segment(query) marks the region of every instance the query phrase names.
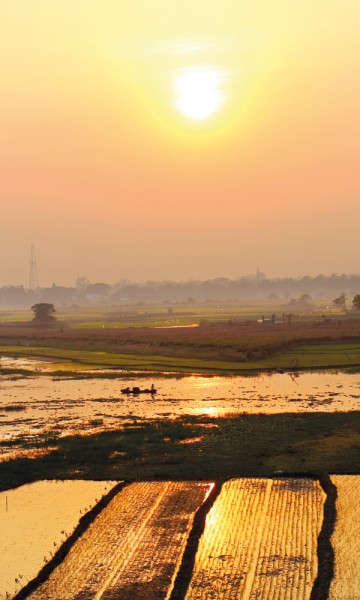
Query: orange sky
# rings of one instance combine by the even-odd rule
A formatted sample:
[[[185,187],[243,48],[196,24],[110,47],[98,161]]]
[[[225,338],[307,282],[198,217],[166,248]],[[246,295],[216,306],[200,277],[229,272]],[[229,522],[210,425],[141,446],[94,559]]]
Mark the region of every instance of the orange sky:
[[[0,198],[2,221],[0,244],[0,284],[28,284],[30,243],[35,242],[40,285],[55,283],[72,285],[80,275],[94,281],[114,282],[122,276],[133,280],[235,277],[255,272],[257,265],[270,277],[359,272],[360,177],[359,173],[360,117],[360,2],[356,0],[255,0],[251,2],[194,0],[2,0],[0,6]]]

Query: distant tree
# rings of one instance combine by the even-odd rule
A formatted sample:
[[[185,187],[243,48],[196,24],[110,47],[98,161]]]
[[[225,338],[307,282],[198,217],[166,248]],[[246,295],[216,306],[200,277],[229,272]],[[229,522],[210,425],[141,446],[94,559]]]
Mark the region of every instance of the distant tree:
[[[75,285],[78,290],[84,290],[90,285],[90,281],[85,277],[83,275],[82,277],[78,277],[76,280]]]
[[[32,306],[31,309],[34,313],[33,321],[40,323],[47,323],[55,320],[54,313],[56,312],[53,304],[49,303],[41,302],[43,303],[38,303]]]
[[[306,293],[300,297],[298,302],[301,304],[308,304],[312,299],[311,295]]]
[[[345,293],[341,293],[340,295],[333,300],[333,304],[336,306],[340,307],[342,310],[346,311],[346,303],[347,297]]]
[[[353,299],[352,303],[355,309],[360,310],[360,294],[356,294]]]
[[[94,283],[88,285],[85,290],[86,294],[94,294],[103,296],[107,296],[111,290],[111,286],[109,284],[105,283]]]
[[[1,288],[0,289],[0,306],[9,307],[28,306],[29,302],[29,293],[25,290],[23,286],[6,286]]]

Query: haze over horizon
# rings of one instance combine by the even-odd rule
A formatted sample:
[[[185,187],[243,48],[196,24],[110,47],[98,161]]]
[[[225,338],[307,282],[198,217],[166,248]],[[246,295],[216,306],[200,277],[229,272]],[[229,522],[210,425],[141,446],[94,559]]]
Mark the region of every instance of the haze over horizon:
[[[317,1],[255,0],[251,3],[179,0],[134,0],[120,3],[115,0],[66,0],[50,3],[46,0],[3,0],[0,7],[0,200],[2,223],[0,242],[0,285],[28,285],[31,241],[35,244],[40,286],[74,284],[77,277],[113,283],[123,277],[133,281],[235,278],[256,272],[257,265],[269,278],[359,272],[360,172],[359,168],[360,124],[360,3],[356,0]]]

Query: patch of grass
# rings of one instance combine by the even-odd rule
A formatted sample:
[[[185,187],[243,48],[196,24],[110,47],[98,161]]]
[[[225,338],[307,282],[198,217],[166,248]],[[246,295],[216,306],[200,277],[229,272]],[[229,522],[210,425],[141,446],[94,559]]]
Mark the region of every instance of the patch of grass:
[[[22,404],[12,404],[8,405],[0,406],[0,413],[1,411],[10,412],[26,411],[26,406]]]
[[[257,361],[248,362],[246,367],[256,370],[269,370],[277,368],[289,368],[295,362],[300,369],[309,369],[324,368],[345,367],[349,366],[360,365],[360,343],[345,344],[337,343],[319,344],[313,343],[308,345],[295,346],[290,349],[280,353],[276,353],[268,358]]]
[[[134,371],[161,372],[165,371],[183,373],[214,373],[233,374],[276,370],[278,368],[291,369],[293,364],[297,364],[299,369],[338,368],[355,367],[360,364],[360,343],[340,343],[302,345],[271,354],[268,357],[256,360],[256,351],[247,351],[247,360],[240,361],[230,360],[217,360],[189,357],[170,356],[157,354],[130,354],[91,350],[80,350],[72,348],[58,348],[39,346],[20,347],[0,345],[0,354],[15,357],[42,358],[51,358],[54,362],[48,364],[46,368],[48,373],[65,375],[82,370],[109,368],[116,368]],[[39,373],[24,369],[2,369],[2,373],[30,375]],[[190,355],[193,349],[189,347],[188,351]]]
[[[282,323],[271,326],[243,319],[226,319],[225,316],[240,314],[244,307],[201,307],[194,309],[177,309],[173,316],[175,320],[189,319],[195,323],[194,314],[203,315],[218,312],[221,316],[213,321],[201,320],[204,324],[194,328],[151,328],[152,318],[160,322],[166,313],[163,306],[144,311],[104,312],[107,327],[102,327],[99,313],[94,310],[93,319],[97,314],[97,320],[90,320],[88,311],[77,315],[77,327],[64,327],[41,328],[3,325],[0,329],[0,354],[7,354],[11,356],[46,357],[58,363],[57,367],[49,365],[46,370],[75,370],[76,364],[84,368],[116,368],[143,371],[159,371],[211,373],[239,373],[290,368],[296,361],[300,369],[315,368],[354,367],[360,366],[360,319],[356,316],[314,320],[314,316],[304,318],[298,317],[292,324]],[[123,320],[120,328],[115,322],[115,318]],[[130,327],[133,318],[137,321],[137,327]],[[69,361],[68,369],[63,365]]]
[[[26,377],[36,375],[36,371],[30,370],[31,369],[13,368],[1,368],[0,366],[0,375],[5,376],[15,376]]]
[[[129,370],[143,370],[157,372],[169,371],[189,373],[190,372],[216,372],[228,371],[232,373],[240,369],[241,365],[237,363],[193,358],[183,358],[155,355],[142,355],[120,354],[87,350],[80,350],[33,346],[19,349],[18,347],[10,346],[1,346],[0,349],[1,354],[14,357],[42,358],[65,359],[76,362],[71,364],[67,363],[65,368],[67,372],[83,369],[103,368],[107,367],[112,368],[119,368]],[[29,373],[29,371],[23,370],[24,372]]]
[[[346,413],[325,413],[229,416],[224,418],[196,417],[183,417],[173,420],[138,420],[119,431],[104,432],[89,436],[75,436],[53,440],[58,449],[39,459],[19,459],[0,464],[0,489],[4,490],[34,480],[55,478],[60,479],[117,479],[134,480],[157,479],[202,480],[248,476],[267,477],[279,470],[292,474],[312,474],[316,472],[347,473],[359,474],[360,424],[360,412]],[[201,436],[201,441],[195,444],[180,444],[182,440]]]

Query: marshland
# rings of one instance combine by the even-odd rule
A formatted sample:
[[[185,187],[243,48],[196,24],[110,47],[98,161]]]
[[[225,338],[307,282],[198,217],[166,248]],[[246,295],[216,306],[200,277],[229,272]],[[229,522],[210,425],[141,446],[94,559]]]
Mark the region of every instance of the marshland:
[[[139,516],[139,523],[129,532],[123,521],[121,539],[113,543],[128,544],[137,539],[134,567],[120,566],[120,558],[108,565],[113,575],[105,579],[87,550],[104,542],[87,542],[87,535],[98,537],[100,518],[106,519],[106,501],[93,500],[77,517],[75,513],[65,536],[54,532],[54,552],[41,541],[39,551],[46,556],[7,587],[15,597],[67,598],[62,582],[91,597],[98,584],[105,594],[138,594],[146,588],[152,598],[207,598],[217,588],[218,598],[228,598],[244,576],[244,590],[265,594],[263,571],[273,592],[289,584],[296,596],[306,598],[320,584],[330,590],[329,564],[320,568],[316,553],[321,527],[329,521],[323,509],[328,492],[320,492],[324,473],[355,477],[359,472],[360,409],[360,320],[355,316],[324,319],[317,314],[298,315],[290,321],[269,324],[238,311],[224,320],[216,310],[205,323],[202,314],[190,314],[188,326],[165,325],[161,318],[157,325],[105,327],[107,310],[91,308],[77,315],[74,309],[48,327],[35,327],[30,321],[7,317],[1,323],[0,419],[1,425],[0,498],[7,498],[6,520],[13,493],[45,481],[102,482],[112,488],[121,481],[135,497],[126,501],[125,490],[116,492],[121,514],[126,515],[132,506]],[[247,545],[245,564],[221,561],[229,582],[222,587],[217,575],[219,564],[205,562],[201,545],[217,544],[211,529],[216,502],[215,483],[232,494],[226,502],[249,503],[253,493],[264,515],[267,503],[275,514],[261,530],[271,532],[271,542],[259,537],[258,555],[252,555]],[[173,519],[174,529],[167,542],[159,533],[159,548],[167,544],[171,570],[162,563],[166,559],[136,529],[150,533],[146,519],[138,511],[142,501],[135,486],[142,483],[150,505],[143,510],[152,512],[152,483],[172,482],[164,497],[164,507],[155,519]],[[316,530],[303,533],[303,539],[280,538],[276,528],[283,511],[293,510],[305,493],[310,511],[316,511]],[[201,527],[195,523],[204,499],[193,496],[199,484],[209,487],[209,503]],[[121,395],[121,387],[149,388],[155,381],[156,395]],[[216,517],[225,529],[234,526],[227,507]],[[336,589],[350,585],[349,577],[336,568]],[[88,566],[89,579],[75,576],[78,561]],[[138,579],[149,556],[155,557],[147,578]],[[221,554],[231,557],[233,541],[225,540]],[[179,502],[182,493],[181,519],[177,524],[173,501]],[[274,476],[274,490],[283,489],[282,496],[268,496]],[[245,544],[252,531],[240,533],[238,544]],[[105,565],[112,552],[103,544]],[[193,537],[199,550],[192,555],[190,550]],[[313,535],[311,550],[307,543],[308,536]],[[177,534],[179,522],[187,526]],[[258,523],[251,525],[260,536]],[[261,558],[267,546],[268,558]],[[185,507],[195,502],[189,513]],[[180,542],[173,546],[174,535]]]

